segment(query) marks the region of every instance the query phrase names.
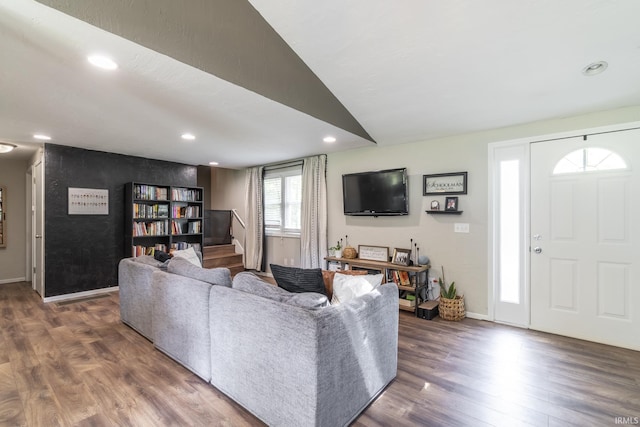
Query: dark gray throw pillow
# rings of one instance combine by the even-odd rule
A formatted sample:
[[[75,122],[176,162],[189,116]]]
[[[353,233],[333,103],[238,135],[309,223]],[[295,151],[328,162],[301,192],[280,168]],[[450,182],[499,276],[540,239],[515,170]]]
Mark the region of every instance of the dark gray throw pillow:
[[[315,292],[326,296],[326,291],[322,275],[321,268],[313,269],[305,269],[294,267],[287,267],[274,264],[270,264],[271,271],[278,286],[290,292],[302,293],[303,292]]]

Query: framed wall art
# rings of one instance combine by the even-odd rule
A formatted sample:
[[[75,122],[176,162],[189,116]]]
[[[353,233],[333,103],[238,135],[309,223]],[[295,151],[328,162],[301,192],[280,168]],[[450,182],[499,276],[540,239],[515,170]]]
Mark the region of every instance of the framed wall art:
[[[467,194],[467,172],[458,172],[454,173],[447,173],[427,175],[423,175],[423,195],[448,195]]]
[[[68,215],[109,215],[109,189],[76,188],[68,187]]]

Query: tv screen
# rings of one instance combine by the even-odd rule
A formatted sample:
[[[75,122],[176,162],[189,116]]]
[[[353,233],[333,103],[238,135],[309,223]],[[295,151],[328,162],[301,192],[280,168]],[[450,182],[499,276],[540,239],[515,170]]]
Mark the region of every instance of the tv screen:
[[[407,173],[405,168],[348,174],[342,175],[343,187],[343,203],[345,215],[375,216],[408,215]]]

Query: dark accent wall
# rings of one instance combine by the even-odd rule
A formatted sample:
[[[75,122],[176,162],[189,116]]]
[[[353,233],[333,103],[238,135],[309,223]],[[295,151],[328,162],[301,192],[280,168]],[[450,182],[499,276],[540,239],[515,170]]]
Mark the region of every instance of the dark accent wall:
[[[45,297],[117,286],[117,266],[125,250],[124,232],[125,184],[133,181],[152,184],[197,186],[197,167],[188,165],[50,144],[45,144]],[[68,187],[109,189],[109,215],[68,215]]]

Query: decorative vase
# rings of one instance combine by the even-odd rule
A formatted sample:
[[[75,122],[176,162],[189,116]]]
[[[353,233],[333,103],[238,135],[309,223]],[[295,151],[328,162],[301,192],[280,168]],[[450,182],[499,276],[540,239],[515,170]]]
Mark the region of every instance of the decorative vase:
[[[357,257],[357,253],[355,249],[354,248],[350,246],[346,246],[343,251],[343,257],[349,259],[354,259]]]
[[[341,249],[338,249],[334,250],[334,257],[339,258],[343,257],[342,256],[342,251]]]

